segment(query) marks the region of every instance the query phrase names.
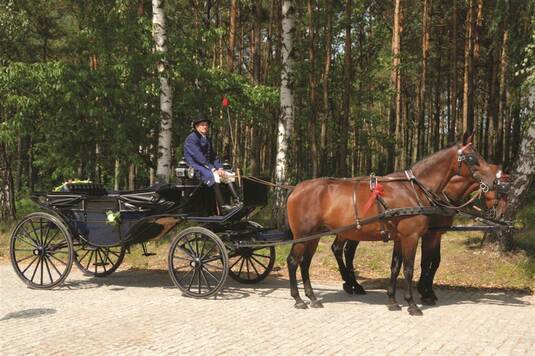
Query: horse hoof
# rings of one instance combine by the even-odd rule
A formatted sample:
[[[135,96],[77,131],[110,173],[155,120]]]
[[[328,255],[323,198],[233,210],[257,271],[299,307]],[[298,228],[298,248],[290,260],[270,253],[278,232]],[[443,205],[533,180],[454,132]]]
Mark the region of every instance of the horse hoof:
[[[297,309],[306,309],[309,307],[303,302],[296,302],[294,306]]]
[[[346,283],[344,283],[343,286],[344,291],[345,291],[349,294],[353,294],[353,287],[349,285]]]
[[[357,285],[353,287],[353,293],[357,295],[365,295],[366,293],[366,292],[362,286],[357,284]]]
[[[418,308],[413,306],[409,306],[408,311],[411,316],[421,316],[423,315],[422,311]]]
[[[310,307],[313,308],[322,308],[324,307],[322,303],[319,301],[311,301]]]
[[[398,304],[389,304],[388,306],[388,310],[391,311],[400,311],[402,309],[400,305]]]
[[[425,296],[427,297],[421,297],[421,303],[425,305],[436,305],[436,302],[434,298],[430,296]]]

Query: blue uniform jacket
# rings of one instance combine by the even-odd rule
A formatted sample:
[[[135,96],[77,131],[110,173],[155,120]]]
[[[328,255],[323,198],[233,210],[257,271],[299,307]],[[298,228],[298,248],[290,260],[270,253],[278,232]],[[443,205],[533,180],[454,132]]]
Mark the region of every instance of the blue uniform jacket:
[[[203,182],[209,186],[211,186],[215,183],[212,171],[213,168],[217,169],[222,168],[221,163],[213,149],[210,139],[202,135],[196,131],[190,133],[187,137],[184,144],[184,155],[186,162],[198,172]]]

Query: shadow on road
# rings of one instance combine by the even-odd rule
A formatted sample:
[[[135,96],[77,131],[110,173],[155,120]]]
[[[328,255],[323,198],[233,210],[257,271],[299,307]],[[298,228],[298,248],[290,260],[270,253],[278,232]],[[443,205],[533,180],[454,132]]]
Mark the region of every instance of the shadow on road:
[[[121,291],[128,287],[175,289],[177,293],[181,293],[172,283],[167,270],[127,270],[116,272],[109,276],[101,278],[91,277],[85,277],[76,280],[68,279],[61,288],[54,290],[60,291],[64,289],[75,290],[79,289],[96,288],[107,286],[109,291]],[[532,304],[523,298],[532,294],[530,290],[517,289],[517,290],[497,288],[478,288],[447,285],[437,285],[435,290],[439,299],[435,307],[455,304],[478,303],[497,305],[520,306],[528,306]],[[313,285],[315,293],[321,298],[324,304],[333,303],[360,303],[385,305],[387,301],[386,290],[388,279],[363,279],[361,284],[367,291],[367,295],[350,295],[343,291],[340,282],[338,285],[326,286],[319,284]],[[229,277],[221,293],[212,299],[234,300],[246,298],[253,295],[291,300],[288,279],[275,276],[271,276],[258,284],[246,285],[235,281]],[[398,282],[398,301],[404,304],[403,293],[403,282],[400,278]],[[279,290],[287,290],[287,294],[283,297],[272,294]],[[419,295],[414,287],[413,292],[417,301],[419,301]],[[429,308],[424,305],[423,309]],[[305,293],[301,292],[303,298]]]

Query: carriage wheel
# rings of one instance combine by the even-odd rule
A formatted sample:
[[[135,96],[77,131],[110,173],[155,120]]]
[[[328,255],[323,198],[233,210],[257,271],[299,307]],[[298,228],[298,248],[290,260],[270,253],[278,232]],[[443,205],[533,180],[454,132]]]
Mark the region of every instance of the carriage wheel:
[[[75,247],[75,257],[74,262],[79,269],[86,275],[98,277],[103,277],[115,272],[122,262],[125,255],[126,247],[122,246],[106,247],[96,247],[88,245],[80,245]]]
[[[168,267],[171,278],[176,286],[185,294],[192,297],[208,297],[217,293],[222,287],[226,279],[228,272],[228,257],[226,249],[220,238],[214,233],[206,228],[198,227],[191,227],[180,232],[175,238],[170,247],[168,259]]]
[[[246,247],[239,247],[229,252],[229,276],[238,282],[250,284],[258,283],[267,277],[273,269],[276,254],[274,246],[260,247],[256,248]]]
[[[48,213],[38,212],[27,215],[19,222],[12,233],[10,241],[10,260],[17,274],[30,288],[49,289],[63,282],[71,270],[73,261],[73,245],[71,235],[68,229],[60,219]]]

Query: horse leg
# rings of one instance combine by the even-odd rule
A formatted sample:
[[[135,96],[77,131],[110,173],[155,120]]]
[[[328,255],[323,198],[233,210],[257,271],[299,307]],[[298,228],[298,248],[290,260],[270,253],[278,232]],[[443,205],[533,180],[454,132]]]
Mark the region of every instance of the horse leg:
[[[417,287],[418,290],[421,295],[421,302],[425,305],[435,305],[437,298],[433,290],[433,280],[437,269],[440,264],[440,251],[441,233],[427,233],[422,239],[421,275]]]
[[[346,266],[343,260],[343,254],[342,254],[344,246],[347,242],[337,235],[331,246],[331,249],[334,255],[338,265],[339,271],[344,282],[343,284],[343,288],[347,293],[352,294],[354,289],[348,283],[348,274]]]
[[[345,246],[344,251],[346,270],[348,280],[346,280],[352,288],[354,294],[362,295],[366,293],[364,289],[357,281],[355,277],[354,268],[354,264],[353,264],[356,251],[357,247],[358,247],[359,241],[353,240],[348,240]]]
[[[389,298],[388,307],[389,311],[394,311],[401,310],[401,307],[398,303],[396,299],[396,288],[397,278],[401,269],[402,257],[401,245],[400,241],[396,239],[394,243],[394,247],[392,255],[390,284],[387,291],[387,294]]]
[[[310,306],[314,308],[323,308],[322,304],[316,297],[313,291],[310,280],[309,271],[310,264],[319,242],[319,239],[305,243],[306,247],[304,255],[301,264],[300,264],[303,283],[305,291],[305,295],[309,298],[311,302]]]
[[[297,286],[297,280],[296,276],[297,268],[302,258],[303,254],[305,248],[303,243],[295,243],[292,247],[288,256],[287,261],[290,283],[290,287],[291,295],[295,301],[295,308],[302,309],[306,309],[308,308],[304,301],[301,298]]]
[[[414,234],[409,236],[402,241],[402,251],[404,274],[404,297],[407,302],[409,306],[408,311],[410,315],[417,316],[423,315],[422,311],[418,307],[414,301],[413,297],[412,288],[412,281],[414,269],[414,263],[416,251],[418,240],[418,234]]]

